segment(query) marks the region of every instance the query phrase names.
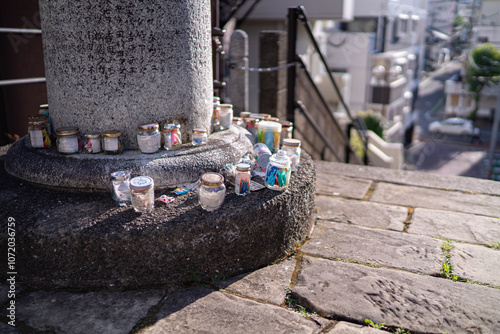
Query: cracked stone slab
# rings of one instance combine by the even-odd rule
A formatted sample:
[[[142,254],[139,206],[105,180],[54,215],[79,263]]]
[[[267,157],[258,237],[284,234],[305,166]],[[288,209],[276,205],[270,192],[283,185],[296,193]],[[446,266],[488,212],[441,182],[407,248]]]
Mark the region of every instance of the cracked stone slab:
[[[383,183],[378,183],[370,197],[370,201],[388,204],[416,207],[466,213],[476,214],[494,217],[500,217],[500,197],[481,194],[472,194],[454,191],[449,191],[443,190]]]
[[[376,265],[397,268],[430,275],[439,275],[442,264],[445,258],[442,252],[440,240],[398,232],[367,228],[339,223],[319,221],[316,226],[310,239],[301,249],[304,253],[312,254],[324,257],[355,261]]]
[[[99,333],[120,334],[130,332],[135,325],[145,316],[151,307],[160,302],[164,291],[154,290],[143,290],[120,292],[110,292],[106,291],[83,293],[75,293],[39,290],[21,297],[16,303],[17,307],[16,318],[38,331],[52,331],[56,333],[70,333],[74,334]]]
[[[317,179],[316,192],[317,194],[333,196],[339,196],[358,199],[362,199],[368,191],[373,181],[368,180],[364,180],[329,174],[323,173],[317,173]]]
[[[343,321],[339,322],[333,327],[325,333],[332,334],[387,334],[387,332],[385,331],[369,327],[355,324],[347,322]]]
[[[465,244],[453,243],[454,247],[451,252],[451,258],[450,262],[452,266],[452,273],[458,275],[462,278],[471,280],[482,283],[498,286],[500,286],[500,250],[489,248],[482,246]]]
[[[404,224],[408,214],[408,209],[400,206],[392,206],[376,203],[352,200],[348,200],[340,198],[320,196],[317,196],[315,202],[317,213],[322,219],[365,226],[389,229],[399,231],[404,230]]]
[[[262,269],[249,273],[240,275],[227,280],[215,283],[218,287],[226,290],[230,292],[246,296],[271,303],[277,305],[284,303],[286,294],[286,288],[290,286],[292,275],[295,269],[296,259],[288,259],[280,263],[262,268]]]
[[[181,290],[167,297],[165,304],[156,316],[154,324],[142,330],[141,334],[164,333],[212,333],[216,334],[225,333],[317,333],[322,329],[322,325],[315,321],[306,319],[298,313],[290,311],[280,307],[248,299],[225,293],[204,288],[191,288]]]
[[[362,265],[309,257],[305,256],[292,295],[299,300],[299,304],[313,311],[325,313],[335,317],[361,323],[367,318],[376,323],[386,323],[387,326],[402,327],[412,332],[438,333],[442,332],[455,333],[497,333],[500,326],[500,309],[498,305],[500,298],[500,290],[492,288],[434,277],[420,275],[389,269],[369,267]]]
[[[496,218],[446,211],[417,208],[414,211],[411,224],[408,230],[409,233],[439,237],[472,243],[487,244],[494,243],[500,240],[500,219]]]

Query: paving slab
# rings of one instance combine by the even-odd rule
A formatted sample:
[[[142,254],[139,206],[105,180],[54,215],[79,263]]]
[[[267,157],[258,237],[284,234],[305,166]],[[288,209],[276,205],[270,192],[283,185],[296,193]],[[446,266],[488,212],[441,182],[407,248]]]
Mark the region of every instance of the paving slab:
[[[500,287],[500,250],[485,247],[476,245],[453,243],[453,248],[451,252],[451,258],[450,262],[452,266],[452,273],[458,275],[462,278],[471,280]]]
[[[16,301],[16,319],[39,331],[52,331],[56,333],[66,333],[77,334],[98,333],[117,334],[128,333],[142,318],[146,316],[151,307],[159,303],[165,292],[158,290],[141,290],[122,292],[109,292],[105,291],[84,293],[75,293],[39,290],[28,294]]]
[[[409,233],[440,237],[465,242],[481,244],[490,244],[500,240],[500,219],[497,218],[447,211],[416,208],[414,211],[411,223],[408,230]]]
[[[347,260],[382,266],[391,267],[431,275],[439,275],[445,257],[441,249],[442,241],[427,237],[412,235],[405,233],[375,229],[333,222],[318,221],[311,238],[301,249],[305,253],[330,258]]]
[[[207,333],[221,334],[226,333],[230,334],[237,333],[316,333],[323,329],[321,325],[312,320],[308,320],[298,313],[280,307],[243,298],[222,292],[198,287],[179,291],[167,297],[165,304],[158,313],[153,324],[143,330],[140,334],[165,333]]]
[[[388,333],[385,331],[369,327],[350,323],[341,321],[334,326],[329,329],[326,333],[331,334],[384,334]]]
[[[371,227],[383,228],[392,230],[401,231],[404,229],[404,224],[408,214],[408,209],[400,206],[392,206],[376,203],[353,200],[348,200],[340,198],[321,196],[317,196],[315,202],[318,215],[321,219]]]
[[[269,266],[247,274],[240,275],[230,279],[216,283],[217,286],[230,292],[246,296],[271,303],[277,305],[284,303],[286,295],[286,288],[290,286],[292,275],[295,269],[296,259],[292,258],[277,264]]]
[[[481,194],[475,194],[444,190],[383,183],[378,183],[375,188],[370,198],[370,201],[388,204],[399,205],[424,208],[476,214],[494,217],[500,217],[500,196],[493,196]]]
[[[305,255],[292,295],[298,299],[299,303],[311,310],[328,314],[335,318],[361,323],[367,318],[376,323],[386,323],[387,326],[402,327],[412,332],[437,333],[497,333],[500,326],[500,290],[492,288],[434,277],[420,275],[384,268],[373,268],[362,265],[309,257]]]
[[[363,180],[342,176],[323,173],[317,173],[317,179],[316,192],[317,194],[335,196],[340,196],[349,198],[362,199],[370,188],[372,181],[367,180]]]

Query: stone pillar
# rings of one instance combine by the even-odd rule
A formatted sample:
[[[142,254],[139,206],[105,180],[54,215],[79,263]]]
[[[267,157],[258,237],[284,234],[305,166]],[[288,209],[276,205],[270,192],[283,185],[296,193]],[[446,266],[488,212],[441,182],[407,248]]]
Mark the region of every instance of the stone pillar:
[[[259,84],[260,82],[259,105],[259,109],[261,113],[267,113],[282,119],[287,119],[286,101],[287,97],[286,89],[287,85],[287,69],[282,69],[278,71],[260,73]],[[259,67],[263,68],[272,67],[286,64],[287,56],[287,33],[283,31],[262,31],[260,35],[260,63]]]
[[[249,76],[248,71],[237,69],[230,69],[229,93],[230,99],[233,105],[233,109],[237,114],[242,111],[248,111],[249,105]],[[235,30],[231,36],[230,49],[229,51],[230,63],[239,66],[248,67],[248,35],[242,30]]]
[[[108,129],[118,129],[124,131],[124,148],[137,149],[135,136],[138,123],[178,120],[182,126],[183,136],[185,141],[194,127],[210,128],[213,90],[212,78],[210,0],[153,0],[149,1],[115,0],[72,1],[67,0],[40,0],[44,52],[48,99],[52,119],[55,127],[77,125],[83,133],[104,131]]]

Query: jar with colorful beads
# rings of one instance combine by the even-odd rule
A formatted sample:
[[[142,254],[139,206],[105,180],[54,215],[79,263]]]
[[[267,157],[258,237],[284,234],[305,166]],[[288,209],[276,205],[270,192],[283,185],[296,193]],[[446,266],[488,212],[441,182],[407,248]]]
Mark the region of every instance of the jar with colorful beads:
[[[239,163],[236,165],[235,182],[235,191],[236,195],[243,196],[249,194],[250,192],[251,167],[250,164],[244,163]]]
[[[162,130],[164,141],[164,148],[167,150],[171,150],[176,149],[182,146],[182,137],[180,129],[180,124],[174,123],[165,123],[163,126],[163,132]]]
[[[80,152],[81,146],[80,131],[78,127],[61,127],[56,130],[57,141],[56,139],[56,144],[58,152],[62,154],[74,154]]]
[[[290,181],[291,169],[291,161],[283,150],[279,150],[278,152],[270,157],[269,162],[266,169],[265,182],[265,186],[272,190],[284,191],[288,186]]]
[[[296,171],[300,162],[301,148],[301,141],[297,139],[291,139],[287,138],[283,140],[282,150],[284,150],[291,161],[291,164],[292,172]]]
[[[118,130],[108,130],[101,133],[103,140],[102,142],[103,146],[103,150],[105,154],[112,155],[117,155],[123,153],[122,132]]]
[[[51,146],[52,142],[50,136],[50,131],[49,122],[46,115],[35,115],[28,118],[28,131],[29,135],[30,143],[33,148],[47,148]]]

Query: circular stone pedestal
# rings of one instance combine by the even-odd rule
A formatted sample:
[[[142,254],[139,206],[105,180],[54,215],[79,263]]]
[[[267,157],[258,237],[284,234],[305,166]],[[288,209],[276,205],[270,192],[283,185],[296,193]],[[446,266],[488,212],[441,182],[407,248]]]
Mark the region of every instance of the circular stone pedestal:
[[[313,160],[304,152],[298,171],[292,174],[289,187],[286,191],[280,192],[264,189],[243,197],[236,195],[233,189],[228,188],[224,204],[219,210],[210,213],[203,210],[198,203],[196,192],[191,192],[178,196],[168,190],[156,191],[156,198],[163,194],[176,198],[169,205],[158,201],[153,212],[146,214],[138,214],[129,206],[120,208],[111,198],[109,194],[96,192],[92,193],[60,191],[24,184],[0,168],[0,206],[5,209],[0,214],[2,221],[15,221],[16,243],[16,268],[18,280],[40,288],[65,287],[69,288],[138,287],[157,285],[176,285],[197,281],[209,281],[216,277],[237,275],[269,264],[283,256],[308,235],[314,220],[315,174]],[[7,249],[7,238],[0,238],[0,248]]]
[[[252,141],[247,137],[251,135],[244,128],[232,126],[227,130],[215,133],[210,136],[207,145],[194,147],[189,144],[185,144],[182,149],[171,151],[160,149],[159,153],[149,154],[144,154],[137,150],[125,150],[122,155],[88,154],[60,155],[54,146],[48,149],[35,149],[31,147],[27,136],[15,143],[9,150],[5,159],[5,168],[11,175],[31,183],[54,188],[90,191],[94,190],[109,191],[110,173],[121,170],[129,171],[133,175],[146,175],[153,178],[157,189],[173,187],[180,184],[195,182],[203,172],[221,170],[225,164],[237,162],[245,153],[252,152]]]

